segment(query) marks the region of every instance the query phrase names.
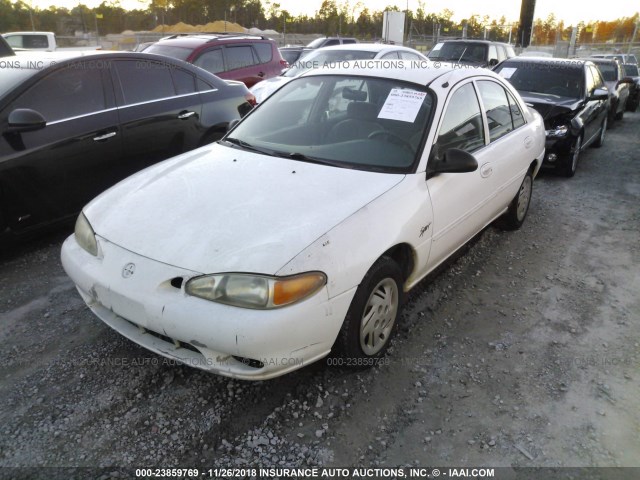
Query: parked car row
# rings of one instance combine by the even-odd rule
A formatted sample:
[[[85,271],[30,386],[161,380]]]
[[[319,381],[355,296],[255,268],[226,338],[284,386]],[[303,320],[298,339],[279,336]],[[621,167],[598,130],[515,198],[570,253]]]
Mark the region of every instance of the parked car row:
[[[143,52],[31,57],[31,61],[8,60],[8,75],[0,76],[0,231],[9,234],[26,232],[71,217],[81,209],[73,233],[62,246],[62,264],[90,309],[112,328],[151,351],[186,364],[231,377],[258,380],[276,377],[332,354],[359,366],[374,365],[383,355],[397,326],[404,295],[492,221],[509,230],[519,228],[526,218],[536,176],[543,162],[560,167],[567,176],[575,174],[580,152],[588,145],[603,145],[614,93],[593,61],[513,57],[485,41],[460,46],[435,68],[395,68],[383,66],[386,59],[428,60],[417,51],[398,46],[362,44],[326,47],[310,53],[285,73],[246,90],[252,74],[239,81],[221,79],[212,72],[230,76],[276,64],[280,72],[284,62],[272,40],[246,35],[179,35],[154,43]],[[489,55],[466,60],[475,66],[499,65],[494,69],[458,67],[472,47]],[[633,96],[620,94],[616,110]],[[375,60],[365,69],[350,61]],[[266,88],[255,109],[260,85]],[[621,79],[616,87],[634,81]]]

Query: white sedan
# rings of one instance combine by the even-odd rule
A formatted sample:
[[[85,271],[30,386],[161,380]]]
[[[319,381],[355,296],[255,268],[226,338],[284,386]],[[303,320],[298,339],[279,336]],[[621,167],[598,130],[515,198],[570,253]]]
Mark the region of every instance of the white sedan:
[[[379,64],[385,68],[401,63],[409,67],[413,63],[422,66],[422,62],[428,62],[427,57],[412,48],[397,45],[357,43],[331,46],[314,50],[298,59],[290,68],[280,75],[258,82],[249,91],[254,95],[256,103],[261,103],[274,92],[292,79],[312,69],[325,67],[344,62],[357,60],[366,66],[369,60],[379,60]]]
[[[511,85],[489,70],[446,66],[424,69],[358,69],[351,67],[310,71],[288,83],[238,124],[223,140],[148,168],[113,187],[86,206],[62,249],[62,264],[91,310],[113,329],[150,350],[180,362],[231,377],[260,380],[276,377],[332,354],[344,364],[373,365],[384,353],[396,327],[404,294],[488,224],[497,219],[508,229],[519,228],[527,214],[534,180],[544,156],[545,132],[541,117],[526,105]]]

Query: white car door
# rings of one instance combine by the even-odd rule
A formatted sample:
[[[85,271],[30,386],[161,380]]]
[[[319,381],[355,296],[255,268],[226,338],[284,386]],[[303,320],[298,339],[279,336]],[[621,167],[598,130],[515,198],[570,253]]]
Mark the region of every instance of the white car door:
[[[492,210],[490,203],[492,187],[489,177],[482,175],[480,167],[476,171],[465,173],[440,173],[428,178],[427,183],[433,210],[432,243],[429,259],[425,269],[430,270],[440,263],[477,233],[490,221]],[[485,148],[485,132],[480,105],[473,82],[469,81],[455,89],[449,96],[442,115],[435,147],[440,158],[452,147],[472,153],[481,165],[487,163],[490,157]]]

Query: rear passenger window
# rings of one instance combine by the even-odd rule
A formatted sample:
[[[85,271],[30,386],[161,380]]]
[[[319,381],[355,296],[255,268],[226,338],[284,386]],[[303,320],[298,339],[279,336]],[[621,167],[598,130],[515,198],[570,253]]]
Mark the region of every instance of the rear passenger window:
[[[165,64],[156,62],[116,61],[115,66],[119,78],[125,105],[128,105],[171,97],[175,95],[175,91],[170,68]]]
[[[394,51],[386,54],[381,57],[383,59],[398,59],[398,53],[395,51]]]
[[[193,75],[183,70],[179,69],[173,69],[173,76],[175,87],[177,94],[187,94],[195,92],[195,83]]]
[[[259,63],[267,63],[271,61],[273,56],[273,51],[271,43],[254,43],[253,46],[257,53],[259,59]]]
[[[508,92],[507,93],[513,124],[513,128],[516,129],[525,124],[525,122],[523,114],[518,104],[515,100],[513,96]]]
[[[489,81],[477,81],[480,93],[485,109],[489,130],[490,138],[490,142],[495,141],[513,130],[513,125],[510,106],[504,88],[495,82]]]
[[[247,45],[248,46],[239,46],[227,47],[225,52],[226,62],[226,70],[233,70],[250,66],[255,63],[251,47]]]
[[[485,142],[483,125],[479,102],[472,84],[468,83],[457,90],[452,95],[446,108],[436,144],[441,155],[450,148],[462,149],[468,152],[472,152],[484,146]]]

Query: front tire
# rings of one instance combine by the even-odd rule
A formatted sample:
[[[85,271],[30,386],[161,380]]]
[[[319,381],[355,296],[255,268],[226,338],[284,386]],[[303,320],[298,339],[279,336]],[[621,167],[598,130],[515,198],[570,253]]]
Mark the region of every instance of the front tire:
[[[582,145],[582,137],[578,136],[575,141],[568,156],[565,159],[565,164],[563,168],[563,172],[565,176],[569,178],[574,176],[576,171],[579,157]]]
[[[516,230],[520,228],[524,222],[528,211],[532,194],[533,182],[533,177],[532,172],[530,169],[525,176],[518,192],[511,202],[507,211],[500,220],[499,226],[506,230]]]
[[[398,315],[403,297],[403,275],[399,266],[391,257],[383,256],[368,271],[358,288],[349,308],[342,327],[334,346],[334,352],[336,356],[350,359],[348,365],[361,366],[369,366],[373,364],[370,360],[382,357],[387,348],[396,329]]]

